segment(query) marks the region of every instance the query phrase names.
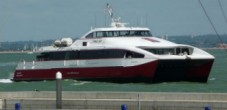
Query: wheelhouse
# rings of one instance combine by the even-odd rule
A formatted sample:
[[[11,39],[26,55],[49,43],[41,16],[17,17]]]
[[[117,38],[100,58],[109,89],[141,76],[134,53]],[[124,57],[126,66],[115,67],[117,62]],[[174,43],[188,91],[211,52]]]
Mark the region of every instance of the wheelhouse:
[[[151,37],[152,35],[149,30],[150,29],[132,29],[128,28],[130,29],[125,29],[109,30],[111,29],[107,30],[109,29],[104,30],[102,29],[94,30],[88,33],[83,37],[86,38],[95,38],[110,37]]]

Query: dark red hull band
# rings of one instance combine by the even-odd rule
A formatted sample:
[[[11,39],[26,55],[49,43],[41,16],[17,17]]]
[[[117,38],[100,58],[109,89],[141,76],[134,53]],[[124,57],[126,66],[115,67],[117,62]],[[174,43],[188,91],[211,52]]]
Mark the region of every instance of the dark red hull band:
[[[35,70],[37,69],[31,70],[17,70],[15,71],[13,80],[16,81],[24,81],[47,80],[51,80],[55,79],[55,74],[59,71],[61,72],[64,79],[77,79],[90,80],[94,79],[97,81],[104,79],[107,79],[104,81],[107,81],[113,79],[121,79],[129,81],[132,80],[143,79],[138,81],[151,82],[151,81],[155,82],[178,81],[188,81],[207,82],[212,65],[214,60],[207,59],[205,60],[161,60],[148,63],[136,66],[124,67],[118,66],[120,67],[107,67],[85,68],[63,68],[47,69]]]
[[[64,79],[88,79],[99,78],[97,79],[104,78],[128,78],[141,77],[145,77],[150,78],[151,81],[153,77],[156,69],[157,67],[158,61],[153,61],[155,62],[152,62],[136,66],[124,67],[121,66],[117,67],[105,67],[85,68],[65,68],[45,69],[41,69],[21,70],[17,70],[15,71],[13,80],[17,81],[21,81],[28,80],[26,81],[39,80],[50,80],[55,79],[55,75],[58,71],[61,72]]]

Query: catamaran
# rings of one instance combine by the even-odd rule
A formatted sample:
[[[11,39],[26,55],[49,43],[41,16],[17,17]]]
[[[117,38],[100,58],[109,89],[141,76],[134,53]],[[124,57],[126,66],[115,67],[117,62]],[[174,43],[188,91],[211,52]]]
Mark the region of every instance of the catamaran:
[[[41,80],[50,80],[55,79],[56,72],[61,72],[63,79],[74,79],[93,80],[91,79],[100,80],[104,79],[111,80],[120,81],[124,80],[131,81],[137,80],[147,82],[174,81],[190,81],[207,82],[215,57],[201,49],[188,45],[178,44],[156,37],[152,36],[149,28],[143,27],[132,27],[126,26],[126,23],[122,23],[119,18],[114,17],[111,7],[107,3],[107,8],[111,18],[113,19],[110,27],[96,28],[92,29],[83,36],[73,42],[72,38],[64,38],[60,40],[56,40],[53,45],[40,48],[36,57],[36,60],[28,62],[27,61],[19,62],[14,73],[13,81],[21,81],[28,80],[26,81]]]

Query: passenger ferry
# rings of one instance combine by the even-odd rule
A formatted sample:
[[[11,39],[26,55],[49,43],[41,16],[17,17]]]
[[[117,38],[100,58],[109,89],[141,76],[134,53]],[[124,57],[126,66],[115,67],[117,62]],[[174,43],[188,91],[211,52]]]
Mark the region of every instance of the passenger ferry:
[[[54,80],[57,72],[61,72],[63,79],[101,80],[129,81],[155,82],[172,81],[190,81],[207,82],[215,57],[198,48],[188,45],[178,44],[152,36],[149,28],[143,27],[128,27],[125,23],[121,23],[119,18],[114,18],[111,7],[107,3],[107,8],[112,20],[111,27],[97,28],[92,29],[82,37],[74,41],[69,38],[64,38],[61,40],[56,40],[52,46],[43,47],[39,49],[39,54],[34,61],[30,62],[22,61],[24,62],[19,62],[14,73],[13,81],[21,81],[28,80],[26,81],[41,80]]]

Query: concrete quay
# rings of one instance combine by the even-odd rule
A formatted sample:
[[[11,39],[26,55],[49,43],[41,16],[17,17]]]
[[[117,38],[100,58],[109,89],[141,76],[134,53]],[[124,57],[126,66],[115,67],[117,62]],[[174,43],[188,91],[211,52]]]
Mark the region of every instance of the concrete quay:
[[[92,110],[120,110],[123,104],[127,105],[128,110],[205,110],[205,107],[210,106],[212,110],[227,110],[227,93],[188,93],[154,92],[73,92],[67,91],[69,92],[62,92],[62,109],[87,110],[87,109]],[[15,103],[20,103],[23,110],[50,110],[56,108],[56,91],[35,91],[33,92],[0,92],[0,109],[7,110],[11,110],[15,108]]]

